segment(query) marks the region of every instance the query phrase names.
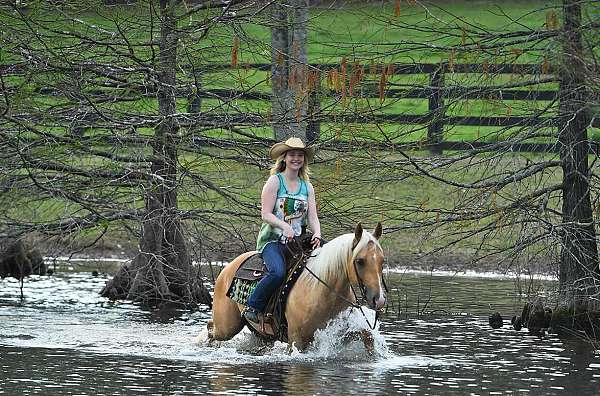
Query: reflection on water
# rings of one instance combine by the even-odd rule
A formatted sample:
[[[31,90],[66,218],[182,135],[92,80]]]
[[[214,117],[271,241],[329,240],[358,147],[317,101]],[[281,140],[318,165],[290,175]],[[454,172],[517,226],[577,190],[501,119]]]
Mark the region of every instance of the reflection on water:
[[[498,311],[507,319],[521,310],[523,294],[533,290],[539,293],[550,292],[555,285],[547,280],[522,285],[514,280],[435,277],[405,273],[390,274],[388,282],[393,303],[374,334],[376,354],[370,357],[358,342],[342,346],[340,339],[348,327],[365,328],[366,324],[360,312],[346,313],[318,335],[312,347],[307,352],[288,351],[285,344],[266,345],[246,331],[218,347],[195,342],[209,317],[208,311],[150,312],[128,303],[110,303],[97,295],[106,278],[71,273],[49,278],[34,277],[26,282],[24,302],[19,301],[19,283],[8,279],[0,281],[0,394],[291,394],[486,394],[495,393],[563,394],[568,393],[595,394],[599,384],[600,355],[583,342],[575,339],[562,340],[551,334],[543,338],[529,336],[525,330],[517,332],[507,326],[493,331],[487,324],[488,313]]]

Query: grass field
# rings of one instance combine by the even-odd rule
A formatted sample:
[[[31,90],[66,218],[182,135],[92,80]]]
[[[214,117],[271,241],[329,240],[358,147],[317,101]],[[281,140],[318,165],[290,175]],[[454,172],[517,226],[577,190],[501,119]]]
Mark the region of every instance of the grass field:
[[[403,1],[398,16],[393,1],[323,5],[311,9],[308,53],[311,62],[340,64],[344,57],[348,63],[360,62],[364,64],[464,62],[477,63],[525,63],[542,64],[544,57],[553,59],[556,49],[551,41],[514,43],[498,50],[483,50],[473,43],[485,41],[490,33],[543,30],[550,12],[559,12],[558,2],[534,1],[489,2],[485,1],[435,1],[418,8],[413,1]],[[464,197],[460,190],[450,192],[447,186],[423,177],[407,177],[403,170],[386,168],[402,156],[387,155],[380,166],[378,153],[361,153],[361,161],[345,157],[343,152],[322,153],[315,167],[314,183],[319,195],[321,213],[326,218],[328,238],[344,226],[333,215],[347,214],[348,222],[362,219],[370,225],[381,218],[390,227],[397,227],[386,243],[396,254],[429,250],[450,240],[399,228],[399,224],[435,218],[436,211],[449,210]],[[85,8],[86,1],[76,11],[67,9],[67,13],[82,15],[79,23],[41,9],[31,11],[29,23],[38,28],[47,45],[52,45],[54,53],[47,52],[51,61],[85,62],[93,59],[112,67],[136,70],[127,75],[135,84],[146,84],[146,75],[135,68],[151,62],[153,51],[146,43],[159,33],[148,28],[147,4],[124,6]],[[182,66],[178,76],[182,87],[193,80],[190,65],[230,64],[234,35],[240,39],[239,68],[200,74],[202,89],[234,89],[270,93],[269,74],[244,68],[244,63],[266,63],[270,61],[270,33],[264,17],[259,16],[251,22],[212,26],[206,39],[198,40],[198,32],[181,34],[180,59]],[[179,161],[187,173],[200,175],[244,203],[243,218],[209,213],[236,207],[219,193],[198,182],[182,182],[178,201],[183,210],[204,209],[203,221],[237,231],[249,241],[258,224],[258,196],[267,172],[244,163],[210,157],[204,149],[183,148]],[[78,84],[92,98],[99,89],[113,92],[96,73],[88,80],[66,73],[62,75],[42,71],[26,76],[9,76],[3,81],[15,90],[13,108],[55,114],[58,110],[91,109],[86,102],[60,95],[39,93],[39,87]],[[340,92],[323,80],[321,107],[338,114],[401,114],[424,115],[429,111],[427,99],[401,98],[340,98]],[[427,126],[384,123],[379,125],[324,122],[321,127],[321,140],[405,142],[424,141]],[[556,107],[547,101],[520,101],[458,98],[446,100],[447,116],[491,116],[504,117],[533,114],[544,106],[550,106],[550,114]],[[56,196],[35,203],[21,190],[12,202],[23,203],[9,212],[11,218],[25,217],[39,221],[53,221],[86,212],[86,208]],[[117,118],[132,114],[140,117],[156,115],[159,109],[154,96],[141,98],[123,88],[116,97],[129,100],[95,103],[100,112]],[[449,141],[499,141],[523,132],[516,128],[507,128],[445,125],[444,136]],[[238,99],[227,100],[203,99],[201,110],[204,114],[253,113],[266,117],[270,111],[270,102]],[[533,77],[515,74],[493,75],[447,73],[445,86],[490,86],[522,83]],[[102,193],[124,207],[143,208],[142,185],[128,190],[107,186]],[[511,154],[495,163],[501,175],[530,162],[552,158],[552,154]],[[429,74],[391,76],[387,84],[396,90],[429,85]],[[199,130],[192,127],[181,131],[184,135],[249,140],[234,131],[218,128]],[[109,170],[116,164],[75,149],[79,156],[71,163],[85,168]],[[149,155],[150,148],[109,147],[98,144],[96,148],[124,155]],[[446,176],[466,183],[482,176],[457,166],[447,171]],[[62,29],[98,38],[98,45],[80,46],[74,38],[63,38]],[[37,126],[56,138],[68,135],[67,125],[53,125],[49,120],[47,125]],[[243,127],[244,133],[260,137],[272,137],[269,127]],[[514,243],[516,236],[501,233],[490,238],[499,246]],[[121,130],[89,128],[86,136],[126,134]],[[5,47],[0,52],[0,64],[15,61],[16,54]],[[472,251],[481,240],[477,238],[457,244],[457,250]],[[493,202],[501,205],[522,192],[516,187]],[[39,148],[61,156],[71,153],[57,142],[56,146]],[[180,29],[191,28],[205,16],[198,16],[180,22]],[[365,77],[363,88],[378,86],[378,74]],[[97,236],[100,227],[83,233],[81,245]],[[182,97],[177,100],[177,111],[185,114],[189,99]],[[544,184],[559,181],[560,172],[544,174]],[[137,135],[153,136],[153,128],[141,127],[134,130]],[[126,37],[139,64],[132,59],[119,35]],[[533,89],[556,90],[557,82],[536,85]],[[119,231],[105,236],[117,245],[123,236]],[[15,20],[4,12],[0,20],[6,27]],[[600,141],[600,130],[590,128],[589,136]],[[466,221],[455,226],[458,231],[475,225]],[[98,185],[88,185],[90,195],[98,192]],[[427,157],[427,152],[415,151],[415,158]],[[43,48],[41,41],[32,40],[32,47]],[[253,216],[256,224],[241,226]],[[48,20],[50,29],[43,28],[42,20]],[[534,141],[552,141],[552,138],[535,138]],[[120,44],[113,48],[110,40],[117,40]],[[117,32],[115,21],[123,28]],[[225,153],[233,158],[238,152]],[[374,180],[386,180],[384,186]]]

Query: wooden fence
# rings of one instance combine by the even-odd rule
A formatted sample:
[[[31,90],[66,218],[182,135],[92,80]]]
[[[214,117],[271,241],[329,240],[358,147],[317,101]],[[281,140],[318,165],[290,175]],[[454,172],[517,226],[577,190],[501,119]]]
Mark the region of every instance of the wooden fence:
[[[444,129],[446,125],[461,126],[506,127],[533,126],[538,128],[557,127],[556,117],[532,115],[480,116],[450,116],[446,114],[447,102],[451,100],[540,101],[558,101],[558,90],[532,89],[540,84],[559,81],[552,66],[531,64],[415,64],[374,65],[379,74],[385,68],[388,76],[393,75],[428,75],[428,83],[401,89],[389,84],[385,91],[385,98],[394,100],[417,99],[427,100],[427,112],[423,114],[385,114],[381,112],[371,112],[367,114],[318,112],[322,101],[339,99],[339,93],[324,89],[313,89],[309,102],[309,133],[313,138],[319,136],[321,123],[341,123],[372,124],[389,123],[419,125],[427,128],[427,140],[407,143],[402,146],[425,148],[438,155],[444,150],[493,150],[508,149],[513,151],[542,152],[558,151],[559,147],[556,143],[538,143],[524,142],[517,144],[511,142],[459,141],[444,140]],[[202,89],[190,95],[190,91],[177,93],[178,97],[187,97],[189,101],[188,112],[200,112],[202,98],[226,100],[238,99],[264,101],[271,101],[271,95],[267,92],[238,91],[227,89]],[[482,76],[512,75],[529,76],[533,83],[519,87],[445,85],[448,74],[478,74]],[[207,125],[225,125],[268,126],[270,121],[265,116],[245,113],[225,114],[209,114],[205,121]],[[371,80],[354,92],[353,97],[366,98],[380,98],[376,81]],[[196,70],[199,78],[206,73],[217,73],[232,69],[230,64],[214,64]],[[328,71],[340,69],[340,64],[313,64],[311,70],[319,71],[321,80]],[[74,118],[83,123],[83,128],[94,126],[94,115],[86,111],[86,115],[74,114]],[[271,64],[244,64],[240,69],[270,72]],[[58,94],[55,87],[41,88],[38,93],[49,95]],[[140,94],[154,97],[151,87],[140,86]],[[9,68],[12,74],[23,73],[22,66],[14,65]],[[596,153],[600,152],[599,143],[591,141],[591,150]],[[373,65],[362,65],[348,64],[348,69],[358,66],[370,71]],[[600,119],[594,118],[591,125],[600,129]],[[8,71],[7,66],[0,66],[0,72]]]
[[[388,69],[388,75],[429,74],[429,85],[407,89],[388,88],[385,92],[385,99],[422,99],[428,101],[428,112],[424,114],[346,114],[320,114],[309,109],[309,130],[318,136],[321,122],[366,123],[370,124],[383,123],[414,124],[427,126],[427,141],[411,144],[427,147],[433,154],[440,154],[444,149],[460,150],[489,148],[495,150],[505,146],[514,151],[545,152],[559,150],[555,143],[525,143],[515,144],[477,141],[467,142],[445,141],[443,133],[445,125],[496,127],[539,126],[540,128],[556,126],[556,120],[550,117],[526,116],[449,116],[445,114],[447,100],[464,100],[473,99],[486,100],[537,101],[553,101],[558,99],[558,90],[526,89],[478,86],[445,86],[445,78],[449,73],[462,74],[478,74],[490,76],[503,75],[534,76],[538,79],[528,87],[550,82],[558,82],[552,67],[547,65],[525,64],[497,64],[493,65],[477,64],[414,64],[376,65],[377,70]],[[271,99],[270,94],[257,92],[239,92],[231,90],[203,90],[195,95],[199,98],[231,98],[267,101]],[[255,115],[238,114],[227,119],[233,123],[250,123],[254,125],[266,125],[266,121]],[[313,92],[309,105],[318,108],[324,98],[335,98],[338,94],[321,89]],[[378,98],[379,94],[377,87],[371,84],[362,88],[354,97]],[[321,73],[340,68],[340,64],[316,64],[310,66]],[[242,67],[249,70],[271,71],[271,64],[247,64]],[[230,69],[230,65],[218,64],[202,70],[212,73]],[[594,119],[592,126],[600,128],[600,120]],[[592,150],[598,153],[598,145],[592,142]],[[361,66],[368,71],[371,66]]]

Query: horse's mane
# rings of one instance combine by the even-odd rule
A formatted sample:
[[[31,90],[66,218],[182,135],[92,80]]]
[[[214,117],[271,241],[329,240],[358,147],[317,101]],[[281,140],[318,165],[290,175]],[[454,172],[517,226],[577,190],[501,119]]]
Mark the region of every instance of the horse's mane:
[[[364,248],[370,240],[374,241],[380,248],[379,242],[367,231],[363,231],[362,237],[356,247],[352,251],[352,246],[354,238],[354,233],[346,234],[339,236],[328,242],[321,248],[315,251],[316,256],[308,260],[307,267],[318,277],[323,281],[327,283],[346,275],[346,271],[345,267],[349,260],[354,260],[354,256]],[[306,270],[304,276],[308,276],[309,284],[320,282],[315,277]]]

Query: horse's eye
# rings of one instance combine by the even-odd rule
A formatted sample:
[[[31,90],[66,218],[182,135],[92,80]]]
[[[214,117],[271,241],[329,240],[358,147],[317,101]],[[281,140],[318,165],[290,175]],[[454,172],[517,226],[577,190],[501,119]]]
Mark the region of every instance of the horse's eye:
[[[357,258],[359,259],[356,259],[356,264],[361,267],[365,265],[365,260],[361,258]]]

